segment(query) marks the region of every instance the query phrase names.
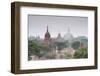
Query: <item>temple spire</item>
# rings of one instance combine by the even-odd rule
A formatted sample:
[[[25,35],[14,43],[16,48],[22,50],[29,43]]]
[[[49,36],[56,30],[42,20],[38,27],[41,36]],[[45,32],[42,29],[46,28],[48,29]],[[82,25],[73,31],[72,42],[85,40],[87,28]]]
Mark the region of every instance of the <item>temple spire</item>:
[[[48,25],[47,28],[47,30],[46,31],[44,40],[47,41],[50,39],[50,34],[48,29]]]

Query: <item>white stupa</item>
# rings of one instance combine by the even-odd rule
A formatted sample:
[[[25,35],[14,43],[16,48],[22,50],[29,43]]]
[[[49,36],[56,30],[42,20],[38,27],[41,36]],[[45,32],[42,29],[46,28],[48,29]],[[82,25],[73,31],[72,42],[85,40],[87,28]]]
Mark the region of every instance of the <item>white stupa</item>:
[[[68,32],[64,35],[64,39],[67,40],[72,40],[73,38],[73,36],[70,32],[70,28],[68,26]]]

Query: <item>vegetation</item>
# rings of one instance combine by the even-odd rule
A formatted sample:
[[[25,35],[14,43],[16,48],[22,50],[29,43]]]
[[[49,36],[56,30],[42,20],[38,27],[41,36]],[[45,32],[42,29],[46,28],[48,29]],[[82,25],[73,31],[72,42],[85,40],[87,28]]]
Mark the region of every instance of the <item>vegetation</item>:
[[[57,48],[58,46],[57,50],[62,50],[62,49],[67,47],[66,43],[56,43]]]
[[[76,51],[74,55],[74,58],[87,58],[88,57],[88,53],[87,48],[80,48],[77,50]]]
[[[35,55],[36,56],[40,58],[45,57],[43,58],[50,59],[55,59],[56,54],[52,51],[55,51],[56,49],[59,51],[60,51],[64,49],[64,48],[68,48],[69,44],[68,46],[68,42],[62,43],[58,43],[60,42],[53,44],[52,44],[48,46],[41,44],[37,41],[35,40],[29,40],[28,43],[28,60],[31,60],[31,56]],[[78,41],[76,41],[72,43],[71,46],[75,51],[76,52],[72,55],[74,55],[73,57],[70,53],[66,53],[66,51],[63,55],[63,57],[67,59],[74,58],[87,58],[88,57],[88,53],[87,48],[83,47],[84,48],[80,47],[80,42]],[[56,47],[57,45],[57,48]]]
[[[40,44],[36,41],[29,41],[28,44],[29,42],[28,47],[28,60],[31,60],[31,56],[30,58],[31,55],[35,55],[39,57],[43,57],[41,56],[45,57],[49,57],[48,54],[48,53],[51,49],[51,46],[45,46]]]
[[[77,49],[80,47],[80,42],[78,41],[76,41],[72,43],[72,48],[76,50]]]

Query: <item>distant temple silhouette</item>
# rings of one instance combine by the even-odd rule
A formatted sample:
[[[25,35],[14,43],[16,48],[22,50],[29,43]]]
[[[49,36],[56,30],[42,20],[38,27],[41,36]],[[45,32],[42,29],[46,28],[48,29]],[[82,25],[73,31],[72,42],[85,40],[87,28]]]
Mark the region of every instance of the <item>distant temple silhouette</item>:
[[[47,30],[45,34],[44,41],[47,42],[49,41],[51,36],[50,35],[49,30],[48,32],[48,27],[47,25]]]
[[[64,37],[61,37],[61,34],[59,32],[58,35],[56,38],[52,38],[49,32],[49,29],[47,25],[45,36],[44,34],[44,43],[49,44],[52,42],[64,43],[66,40],[70,40],[73,39],[73,36],[70,32],[70,28],[68,26],[67,32],[68,30],[67,34],[64,35]]]

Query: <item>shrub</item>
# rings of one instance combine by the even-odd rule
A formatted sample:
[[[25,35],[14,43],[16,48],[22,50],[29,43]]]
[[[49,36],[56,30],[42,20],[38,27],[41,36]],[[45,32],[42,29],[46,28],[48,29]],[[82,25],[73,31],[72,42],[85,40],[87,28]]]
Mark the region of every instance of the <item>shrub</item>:
[[[74,55],[74,58],[87,58],[88,56],[87,48],[80,48],[77,50],[76,51]]]

